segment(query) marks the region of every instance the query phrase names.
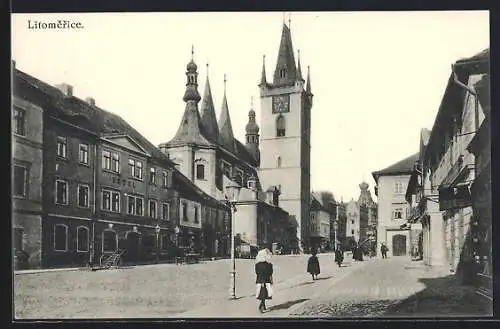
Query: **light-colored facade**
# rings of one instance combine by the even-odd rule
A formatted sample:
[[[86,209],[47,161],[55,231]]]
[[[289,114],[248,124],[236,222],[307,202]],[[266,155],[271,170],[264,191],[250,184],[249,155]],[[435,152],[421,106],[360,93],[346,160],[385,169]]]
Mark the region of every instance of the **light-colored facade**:
[[[267,82],[264,67],[262,74],[262,80],[260,85],[261,109],[261,161],[259,171],[260,180],[267,185],[277,186],[281,187],[280,205],[294,217],[298,224],[298,239],[302,246],[306,244],[307,226],[309,215],[310,195],[311,191],[310,180],[310,140],[312,96],[309,73],[307,86],[303,78],[299,59],[297,68],[295,62],[290,31],[287,26],[283,25],[282,37],[272,84]]]
[[[346,238],[352,239],[357,242],[359,242],[360,232],[360,216],[359,205],[353,198],[348,204],[347,202],[346,211],[347,220],[346,223]]]
[[[13,254],[16,258],[16,266],[37,268],[41,266],[42,256],[42,205],[43,131],[43,109],[17,96],[13,96],[12,116],[12,205],[13,215],[12,228]]]
[[[377,186],[376,192],[378,197],[377,234],[377,248],[379,252],[382,243],[386,245],[388,249],[388,256],[404,256],[410,254],[410,233],[409,229],[404,227],[409,213],[409,206],[405,199],[405,195],[414,164],[418,159],[418,154],[415,154],[385,169],[373,173]]]
[[[327,205],[325,205],[320,195],[313,192],[311,195],[311,201],[309,227],[308,233],[309,239],[309,245],[312,247],[318,247],[323,250],[329,247],[330,243],[330,236],[331,222],[333,215],[329,210]]]

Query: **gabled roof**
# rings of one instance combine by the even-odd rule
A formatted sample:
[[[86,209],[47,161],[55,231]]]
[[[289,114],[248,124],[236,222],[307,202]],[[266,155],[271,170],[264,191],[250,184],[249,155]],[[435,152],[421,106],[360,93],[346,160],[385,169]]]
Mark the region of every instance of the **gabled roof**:
[[[411,174],[413,171],[415,162],[419,159],[419,152],[412,155],[389,166],[381,170],[372,172],[375,181],[378,182],[378,177],[383,176],[387,176],[405,174]]]
[[[83,127],[87,127],[97,134],[102,135],[113,133],[127,135],[139,143],[154,158],[161,160],[171,166],[175,164],[163,153],[151,143],[142,135],[119,116],[95,106],[91,106],[86,102],[74,96],[64,96],[60,90],[36,78],[17,69],[14,69],[14,93],[21,96],[26,95],[31,98],[30,101],[37,102],[49,115],[68,120],[72,124],[71,118],[85,118],[88,123]],[[86,122],[79,121],[78,125]]]

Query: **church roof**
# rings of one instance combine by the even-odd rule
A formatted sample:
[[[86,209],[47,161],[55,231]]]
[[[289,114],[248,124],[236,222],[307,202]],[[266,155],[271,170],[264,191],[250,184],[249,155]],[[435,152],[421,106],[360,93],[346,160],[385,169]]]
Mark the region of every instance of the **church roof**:
[[[297,72],[292,43],[291,34],[289,27],[285,24],[283,24],[281,39],[277,60],[276,67],[274,74],[273,85],[282,85],[293,84],[297,79]],[[280,70],[285,69],[286,73],[285,77],[280,77]]]
[[[386,176],[404,174],[411,174],[413,171],[415,162],[419,159],[419,152],[412,155],[389,166],[381,170],[372,172],[372,174],[376,182],[378,182],[378,177],[382,176]]]
[[[180,146],[188,144],[194,144],[204,146],[213,146],[214,144],[209,141],[202,133],[200,127],[200,118],[198,110],[196,104],[189,101],[186,105],[184,113],[182,118],[181,123],[175,135],[170,141],[166,143],[167,147]]]
[[[228,107],[227,101],[226,92],[224,92],[220,117],[218,122],[219,130],[219,140],[220,144],[228,150],[232,152],[236,152],[235,140],[231,120]]]
[[[200,111],[201,124],[206,137],[213,141],[217,141],[219,134],[219,128],[217,122],[211,90],[208,75],[207,76],[204,93],[201,106]]]
[[[77,125],[88,129],[99,135],[103,135],[111,133],[117,133],[126,134],[136,141],[149,153],[155,158],[171,166],[175,165],[167,156],[122,118],[117,115],[90,104],[74,96],[69,97],[65,97],[59,89],[15,68],[13,80],[14,93],[31,101],[43,108],[45,112],[51,115],[73,123],[75,118],[82,118],[86,120],[78,120]]]

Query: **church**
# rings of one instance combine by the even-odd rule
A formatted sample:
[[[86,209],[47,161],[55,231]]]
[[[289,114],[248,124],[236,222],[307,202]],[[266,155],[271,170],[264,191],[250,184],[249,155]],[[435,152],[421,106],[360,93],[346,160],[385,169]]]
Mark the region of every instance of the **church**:
[[[310,134],[312,101],[311,82],[308,68],[307,81],[303,78],[299,52],[296,63],[290,28],[284,23],[272,82],[267,80],[264,56],[260,83],[258,85],[260,92],[261,119],[259,128],[253,103],[248,113],[244,144],[235,138],[225,88],[219,118],[217,119],[208,75],[205,84],[202,98],[198,91],[199,81],[197,65],[192,57],[186,68],[186,88],[183,99],[186,105],[178,130],[170,141],[160,144],[159,148],[176,164],[179,171],[206,193],[218,200],[226,200],[225,186],[238,184],[241,188],[235,214],[235,233],[241,243],[256,248],[267,246],[287,252],[297,252],[303,248],[308,234],[307,230],[310,210]]]

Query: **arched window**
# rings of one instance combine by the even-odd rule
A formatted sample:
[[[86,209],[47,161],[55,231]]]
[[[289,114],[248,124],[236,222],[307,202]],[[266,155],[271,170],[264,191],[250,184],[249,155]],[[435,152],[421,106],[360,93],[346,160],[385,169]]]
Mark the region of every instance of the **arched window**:
[[[276,136],[279,137],[284,137],[285,135],[286,128],[285,123],[285,118],[281,115],[280,114],[277,118],[276,123]]]
[[[205,179],[204,171],[205,167],[203,164],[197,164],[196,167],[196,178],[201,180]]]
[[[280,78],[285,78],[286,76],[286,69],[281,69],[280,72]]]
[[[68,247],[68,228],[66,225],[62,224],[56,224],[54,228],[54,250],[59,251],[67,251]]]
[[[81,226],[77,228],[77,251],[86,252],[89,250],[89,230],[87,227]]]
[[[118,246],[117,236],[116,232],[115,232],[111,230],[107,230],[103,232],[102,237],[102,251],[105,252],[114,252],[116,251]]]
[[[281,168],[282,162],[282,160],[280,156],[278,156],[277,161],[277,167],[280,168]]]

